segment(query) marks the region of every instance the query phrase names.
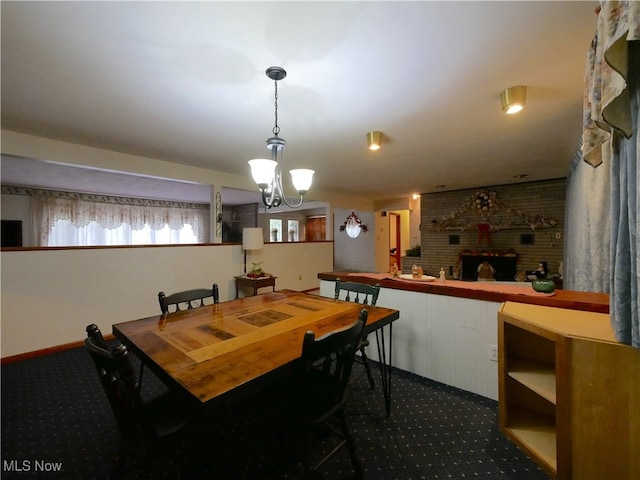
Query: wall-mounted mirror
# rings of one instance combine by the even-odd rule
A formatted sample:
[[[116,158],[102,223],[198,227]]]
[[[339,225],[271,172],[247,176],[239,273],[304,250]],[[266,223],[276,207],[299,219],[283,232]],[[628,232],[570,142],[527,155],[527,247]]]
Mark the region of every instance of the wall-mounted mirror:
[[[340,228],[341,231],[345,231],[350,238],[357,238],[361,232],[367,232],[367,227],[361,223],[361,221],[355,214],[353,211],[347,218],[343,225]]]

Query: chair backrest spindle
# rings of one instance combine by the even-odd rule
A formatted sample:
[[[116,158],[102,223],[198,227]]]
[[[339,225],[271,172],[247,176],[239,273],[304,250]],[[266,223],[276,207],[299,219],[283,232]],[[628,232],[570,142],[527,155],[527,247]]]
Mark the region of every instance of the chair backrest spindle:
[[[362,284],[353,282],[342,282],[339,277],[335,282],[335,287],[334,298],[339,299],[341,293],[346,292],[344,300],[365,305],[370,305],[375,306],[379,295],[380,289],[379,284],[373,285]]]
[[[162,315],[164,314],[170,313],[170,306],[174,306],[175,308],[174,312],[182,311],[181,305],[186,306],[186,310],[190,310],[194,308],[199,308],[205,306],[205,299],[212,298],[214,304],[219,304],[219,289],[217,284],[213,284],[211,289],[195,289],[174,293],[170,295],[166,295],[163,291],[158,293],[158,298]]]

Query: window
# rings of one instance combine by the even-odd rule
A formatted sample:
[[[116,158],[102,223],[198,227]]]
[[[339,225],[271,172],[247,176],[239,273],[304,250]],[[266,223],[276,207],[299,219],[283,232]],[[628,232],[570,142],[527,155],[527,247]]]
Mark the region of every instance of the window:
[[[87,225],[78,227],[68,220],[59,220],[54,223],[46,246],[105,246],[130,245],[177,244],[190,244],[199,243],[190,224],[180,229],[170,229],[167,224],[162,230],[152,230],[148,224],[139,230],[132,230],[131,225],[123,224],[113,229],[106,228],[93,221]]]
[[[288,241],[291,242],[296,242],[300,241],[299,238],[299,221],[297,220],[288,220]]]
[[[271,242],[282,242],[282,219],[270,219],[269,224],[271,235]]]
[[[37,244],[41,246],[99,246],[161,244],[181,244],[204,243],[208,242],[209,205],[187,204],[172,202],[159,202],[148,200],[57,192],[38,191],[32,197],[33,214],[36,231]]]

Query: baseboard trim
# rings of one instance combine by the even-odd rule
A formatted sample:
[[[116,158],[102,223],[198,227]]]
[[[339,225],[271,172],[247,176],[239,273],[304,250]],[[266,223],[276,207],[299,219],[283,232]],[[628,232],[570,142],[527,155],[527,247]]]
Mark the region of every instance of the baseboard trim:
[[[320,290],[320,289],[316,287],[317,288],[315,288],[304,290],[301,291],[304,293],[319,294]]]
[[[83,345],[84,341],[82,340],[60,345],[38,350],[1,358],[0,361],[0,365],[9,364],[54,353],[79,347]],[[111,334],[105,336],[105,340],[110,340],[115,337]]]

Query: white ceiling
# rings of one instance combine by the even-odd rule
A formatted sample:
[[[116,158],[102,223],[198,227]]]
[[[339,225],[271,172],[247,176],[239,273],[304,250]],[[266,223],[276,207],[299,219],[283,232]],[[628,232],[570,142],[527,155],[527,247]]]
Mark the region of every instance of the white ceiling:
[[[280,135],[287,140],[286,164],[315,169],[314,189],[361,195],[376,199],[437,191],[439,184],[450,190],[565,177],[581,133],[583,75],[586,51],[596,29],[595,2],[266,2],[0,2],[2,26],[2,128],[34,135],[242,175],[250,175],[246,160],[269,155],[264,143],[273,126],[273,83],[263,73],[271,64],[285,67],[289,76],[278,84]],[[519,115],[507,116],[500,110],[500,91],[516,84],[527,85],[527,106]],[[371,130],[381,130],[388,140],[377,153],[366,150],[365,133]],[[96,170],[86,172],[104,186],[111,180]],[[40,175],[38,168],[28,175],[31,183]],[[120,180],[120,187],[135,184]]]

